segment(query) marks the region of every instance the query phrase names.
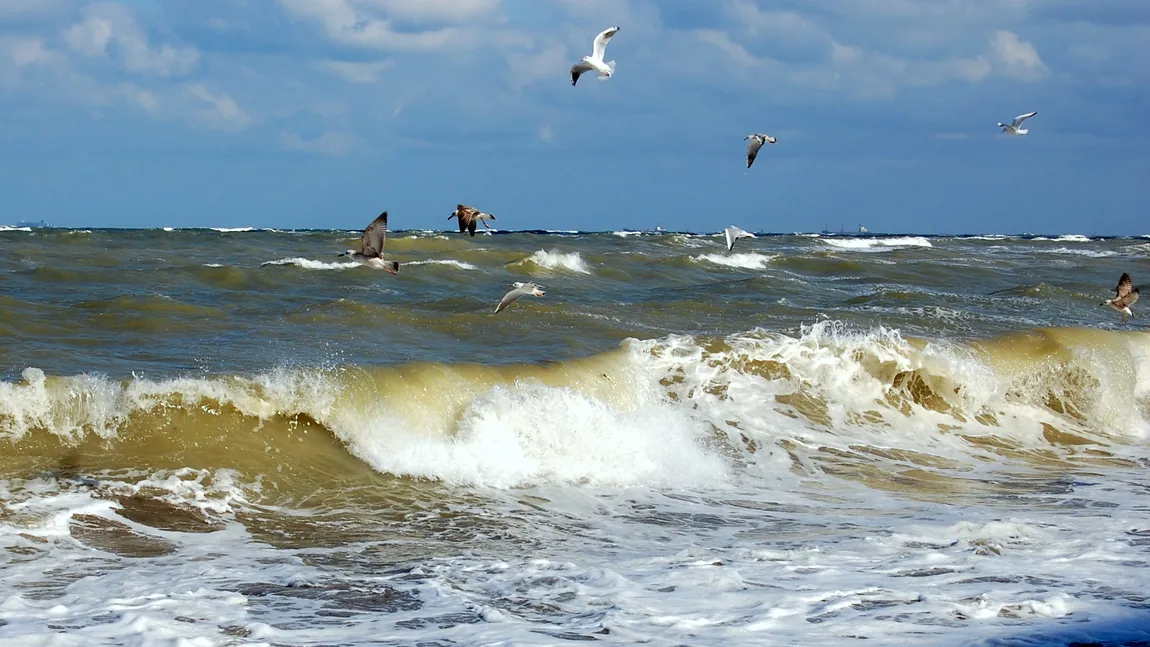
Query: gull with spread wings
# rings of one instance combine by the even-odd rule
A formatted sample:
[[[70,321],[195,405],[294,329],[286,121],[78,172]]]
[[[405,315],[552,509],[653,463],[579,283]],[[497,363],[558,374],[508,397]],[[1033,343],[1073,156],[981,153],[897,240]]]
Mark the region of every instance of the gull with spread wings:
[[[487,220],[496,220],[495,216],[491,214],[483,212],[466,205],[459,204],[454,212],[450,215],[448,219],[457,218],[460,233],[467,231],[474,237],[478,222],[482,221],[485,228],[491,229],[490,225],[487,224]]]
[[[616,67],[615,61],[604,62],[605,49],[609,41],[619,29],[617,25],[600,32],[593,41],[593,53],[589,56],[585,56],[571,68],[571,81],[574,87],[582,74],[592,71],[597,71],[599,80],[605,80],[613,75]]]
[[[1133,286],[1131,278],[1128,273],[1123,273],[1116,288],[1116,296],[1103,302],[1099,306],[1108,306],[1122,314],[1122,324],[1126,324],[1127,318],[1133,316],[1130,308],[1139,298],[1139,288]]]
[[[361,250],[349,250],[339,255],[349,257],[354,261],[366,266],[378,269],[383,269],[394,275],[398,273],[400,263],[393,261],[388,261],[383,258],[382,254],[385,243],[388,223],[388,212],[384,211],[365,228],[361,240]]]
[[[1017,116],[1012,122],[1011,124],[998,123],[998,127],[1004,128],[1002,132],[1014,135],[1025,135],[1028,133],[1028,129],[1021,128],[1024,121],[1036,115],[1036,111]]]
[[[750,168],[755,160],[760,149],[765,143],[775,144],[778,140],[773,136],[761,133],[755,133],[744,138],[744,141],[750,140],[748,144],[747,155],[747,168]]]
[[[494,313],[498,313],[513,303],[521,297],[527,295],[531,295],[537,297],[541,297],[545,295],[545,291],[540,288],[544,287],[531,282],[516,282],[511,285],[513,289],[503,296]]]

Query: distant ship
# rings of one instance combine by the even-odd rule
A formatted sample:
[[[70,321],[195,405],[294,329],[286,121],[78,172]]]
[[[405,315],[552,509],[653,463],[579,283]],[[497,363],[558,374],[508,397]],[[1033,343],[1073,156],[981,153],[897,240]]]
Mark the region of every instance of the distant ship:
[[[45,221],[41,220],[39,221],[22,221],[18,222],[10,226],[19,227],[44,228],[49,228],[53,225]]]
[[[852,232],[847,232],[841,225],[839,232],[831,231],[825,227],[820,234],[827,235],[852,235]],[[860,224],[858,225],[857,234],[866,234],[870,232],[866,227]]]

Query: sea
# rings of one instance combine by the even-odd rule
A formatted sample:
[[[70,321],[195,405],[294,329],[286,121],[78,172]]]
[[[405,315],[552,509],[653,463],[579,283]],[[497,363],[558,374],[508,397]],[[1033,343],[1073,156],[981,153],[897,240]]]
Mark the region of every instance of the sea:
[[[397,277],[339,258],[361,235],[350,230],[183,229],[118,230],[4,227],[0,237],[0,644],[16,646],[627,645],[675,646],[868,645],[1150,645],[1150,305],[1135,304],[1130,322],[1104,306],[1122,273],[1150,277],[1150,237],[760,234],[727,250],[720,232],[394,231],[384,251],[402,264]],[[513,282],[535,281],[547,292],[493,312]]]

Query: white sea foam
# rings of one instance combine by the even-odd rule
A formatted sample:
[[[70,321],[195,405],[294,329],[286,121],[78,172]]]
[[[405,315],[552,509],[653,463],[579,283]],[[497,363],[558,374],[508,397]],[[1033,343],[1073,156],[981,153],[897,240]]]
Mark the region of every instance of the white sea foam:
[[[1099,258],[1118,256],[1122,254],[1109,250],[1077,249],[1060,247],[1062,248],[1041,248],[1036,251],[1044,253],[1085,256]]]
[[[31,232],[33,228],[29,227],[15,226],[0,225],[0,232]]]
[[[469,270],[479,269],[474,265],[466,262],[453,259],[427,259],[420,261],[409,261],[404,263],[403,266],[418,265],[425,265],[429,264],[440,265],[448,265],[456,267],[460,269]]]
[[[214,227],[211,230],[223,233],[231,233],[248,232],[259,231],[255,228],[251,227],[246,227],[226,228],[222,227],[218,228]]]
[[[706,254],[692,257],[693,261],[710,263],[730,267],[749,269],[764,269],[777,255],[753,253],[735,253],[733,254]]]
[[[260,266],[271,266],[290,265],[313,270],[344,270],[359,267],[358,263],[349,261],[331,262],[318,261],[299,257],[295,257],[263,262]]]
[[[612,234],[616,236],[623,237],[641,236],[648,232],[639,231],[625,230],[620,230],[618,231],[613,231]]]
[[[1089,242],[1092,240],[1090,238],[1084,235],[1078,234],[1065,234],[1058,237],[1054,240],[1062,242]]]
[[[881,238],[821,238],[823,242],[836,248],[862,251],[867,250],[872,251],[883,248],[908,247],[932,247],[931,242],[924,237],[916,236],[905,236],[901,237]]]
[[[174,231],[174,228],[172,227],[163,227],[162,230],[166,232],[170,232]]]
[[[557,250],[538,250],[528,257],[516,262],[521,265],[533,265],[541,269],[553,271],[562,270],[585,274],[589,274],[592,271],[579,252],[564,252]]]

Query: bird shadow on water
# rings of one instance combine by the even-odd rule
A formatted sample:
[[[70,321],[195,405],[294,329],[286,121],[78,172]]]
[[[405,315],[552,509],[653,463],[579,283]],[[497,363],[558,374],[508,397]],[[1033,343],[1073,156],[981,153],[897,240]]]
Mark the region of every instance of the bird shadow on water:
[[[984,639],[967,644],[971,647],[1150,647],[1150,603],[1141,603],[1149,606],[1139,609],[1140,613],[1134,614],[1119,618],[1103,619],[1078,623],[1062,623],[1047,630],[1036,628],[1029,632]]]

